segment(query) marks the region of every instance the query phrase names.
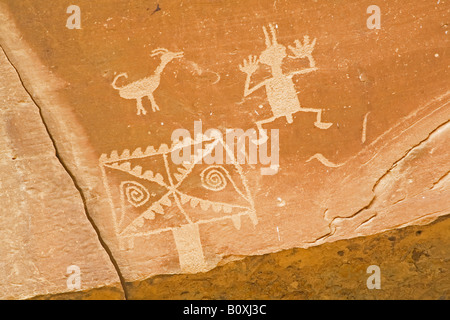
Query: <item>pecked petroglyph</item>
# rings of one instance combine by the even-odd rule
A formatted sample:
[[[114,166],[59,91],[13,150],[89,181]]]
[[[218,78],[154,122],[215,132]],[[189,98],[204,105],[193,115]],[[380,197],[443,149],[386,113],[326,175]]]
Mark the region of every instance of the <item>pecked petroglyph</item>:
[[[343,166],[346,163],[337,164],[330,161],[324,156],[322,154],[318,153],[314,155],[307,160],[305,161],[308,162],[309,162],[315,159],[317,160],[324,165],[331,168],[335,168]]]
[[[367,112],[364,117],[363,124],[362,134],[361,141],[363,143],[365,143],[367,136],[367,125],[368,117],[370,113],[371,112]]]
[[[195,76],[199,76],[210,80],[210,85],[214,85],[218,83],[221,79],[221,78],[220,74],[211,70],[202,68],[201,66],[196,63],[192,61],[186,61],[186,64],[188,69],[194,77]]]
[[[316,113],[316,120],[314,124],[317,128],[323,129],[327,129],[331,127],[333,123],[322,122],[322,109],[308,108],[301,107],[293,81],[293,76],[312,72],[318,70],[315,63],[312,53],[316,43],[316,38],[311,43],[308,36],[304,36],[304,42],[302,43],[298,40],[294,41],[295,46],[288,46],[293,55],[288,55],[285,46],[277,42],[276,31],[274,25],[269,25],[272,40],[267,31],[266,27],[263,27],[265,38],[266,49],[258,56],[250,55],[238,68],[247,75],[245,83],[244,97],[248,96],[259,89],[264,87],[266,91],[267,97],[273,116],[267,119],[259,121],[255,124],[261,132],[263,124],[269,123],[280,117],[285,117],[288,123],[293,123],[293,114],[300,112],[311,112]],[[287,74],[283,73],[282,68],[283,62],[286,57],[297,59],[308,58],[310,67],[305,69],[294,71]],[[272,77],[261,82],[250,88],[251,78],[258,68],[260,63],[269,66],[271,69]]]
[[[447,56],[439,44],[445,32],[445,8],[440,5],[407,6],[399,2],[387,6],[384,13],[389,20],[389,32],[368,32],[354,41],[365,24],[348,22],[344,12],[350,7],[361,14],[359,21],[364,23],[365,5],[353,0],[342,9],[306,2],[301,6],[288,2],[265,3],[258,4],[256,12],[242,12],[241,6],[203,6],[199,3],[168,3],[154,16],[142,6],[129,6],[126,1],[116,1],[113,8],[83,0],[79,3],[85,23],[81,31],[65,29],[64,7],[28,1],[29,10],[20,1],[4,0],[0,6],[0,35],[2,47],[23,81],[17,86],[26,88],[42,110],[40,122],[46,124],[56,149],[48,147],[63,165],[78,189],[75,198],[83,197],[82,218],[88,218],[110,257],[117,262],[116,270],[126,283],[159,275],[199,270],[207,262],[210,268],[223,256],[225,262],[233,259],[372,234],[447,213],[445,202],[448,189],[448,155],[441,130],[427,139],[428,134],[448,119],[448,106],[440,108],[446,101],[437,102],[422,110],[423,106],[447,89]],[[271,21],[282,21],[281,29],[274,24],[277,42],[285,45],[287,54],[281,65],[284,74],[313,66],[319,68],[293,79],[301,107],[322,109],[321,122],[334,123],[328,130],[316,128],[317,112],[293,112],[291,125],[285,116],[259,126],[268,131],[268,152],[272,141],[271,130],[280,129],[280,170],[277,176],[262,177],[258,170],[277,170],[259,162],[251,169],[252,153],[243,147],[234,151],[248,158],[243,168],[254,200],[259,222],[254,230],[243,208],[248,205],[229,180],[228,174],[246,197],[240,177],[232,165],[217,167],[197,164],[175,192],[171,191],[163,154],[145,157],[133,152],[138,146],[155,145],[157,151],[175,129],[190,127],[195,120],[203,120],[208,127],[217,127],[224,134],[228,128],[258,129],[256,122],[273,117],[265,86],[244,97],[245,74],[237,68],[251,53],[258,58],[265,49],[263,27],[273,43]],[[4,293],[34,295],[65,290],[63,257],[50,262],[24,253],[18,267],[34,270],[26,261],[32,258],[40,272],[31,277],[4,276]],[[185,52],[185,58],[171,60],[160,75],[161,82],[152,93],[161,112],[153,112],[147,95],[126,101],[110,84],[117,75],[126,71],[128,76],[116,78],[115,87],[122,87],[153,74],[160,61],[160,55],[150,58],[151,51],[158,47]],[[33,247],[48,251],[48,241],[34,242],[32,234],[48,234],[42,231],[54,217],[65,219],[72,209],[58,215],[48,214],[59,202],[46,178],[35,188],[30,186],[32,175],[24,179],[33,220],[38,203],[47,211],[41,224],[33,223],[10,239],[29,235]],[[31,132],[32,127],[26,118],[36,106],[24,106],[20,100],[10,100],[10,77],[5,76],[5,133],[15,139],[17,131]],[[79,256],[67,256],[83,270],[96,270],[106,263],[81,265],[74,258],[92,256],[76,223],[63,223],[68,229],[66,243],[82,243]],[[112,197],[108,195],[98,163],[99,153],[120,149],[131,148],[130,160],[110,162],[104,168]],[[41,154],[43,136],[28,135],[28,139],[11,140],[16,151],[22,149],[33,159]],[[251,75],[249,90],[271,76],[269,66],[259,62],[258,70]],[[314,47],[310,57],[294,59],[295,39]],[[167,160],[174,186],[183,175],[178,169],[189,169]],[[120,233],[136,220],[136,229],[117,235],[114,229],[115,214]],[[108,272],[92,286],[96,287],[113,283]],[[420,28],[407,28],[412,16],[420,17]],[[412,149],[405,161],[399,161],[412,148],[426,138],[428,143]],[[13,199],[25,209],[27,205],[19,193]],[[39,149],[24,150],[33,137]],[[201,201],[206,200],[222,205],[203,210],[208,204]],[[147,218],[139,228],[139,215],[147,211]],[[47,288],[33,284],[43,277]],[[149,170],[154,174],[144,179],[139,177]],[[428,144],[439,136],[442,144]],[[51,197],[41,197],[47,186]],[[9,176],[5,166],[3,188]],[[137,107],[139,98],[147,114]],[[243,201],[234,204],[231,194]],[[26,162],[10,162],[21,168]],[[34,281],[30,287],[20,279]],[[304,41],[303,34],[310,35],[310,40]],[[87,278],[82,287],[91,285]],[[42,164],[35,169],[41,174]]]
[[[122,246],[133,247],[133,240],[137,237],[146,237],[163,232],[172,231],[180,258],[180,267],[186,272],[205,270],[206,263],[204,259],[197,225],[229,219],[238,230],[241,226],[241,216],[248,216],[255,226],[258,222],[252,198],[240,164],[235,160],[230,163],[219,165],[209,165],[203,161],[220,143],[230,158],[234,157],[225,143],[221,140],[214,139],[214,141],[204,136],[199,136],[197,140],[187,139],[170,147],[164,144],[157,150],[150,146],[144,151],[139,148],[132,152],[125,150],[120,156],[115,150],[108,156],[102,155],[100,162],[104,182],[114,214],[114,226],[116,234]],[[177,165],[170,161],[172,152],[178,152],[187,146],[196,147],[197,153],[191,155],[190,160]],[[204,141],[210,141],[203,147]],[[121,183],[115,182],[122,179]]]
[[[154,91],[159,87],[161,75],[166,65],[174,59],[181,58],[183,57],[183,52],[171,52],[164,48],[159,48],[152,51],[152,57],[160,55],[161,62],[155,70],[153,75],[120,87],[116,84],[118,79],[122,77],[128,78],[127,73],[122,73],[116,76],[112,84],[113,88],[119,91],[119,95],[123,98],[137,101],[137,115],[146,115],[147,112],[142,103],[142,99],[146,96],[150,100],[153,112],[160,110],[153,95]]]
[[[204,135],[212,139],[216,138],[221,141],[226,141],[227,150],[222,150],[219,145],[214,151],[214,156],[208,157],[209,164],[213,164],[232,163],[236,161],[241,164],[247,163],[252,169],[256,163],[269,166],[265,168],[261,168],[262,175],[271,175],[277,172],[279,165],[279,129],[264,130],[265,137],[270,136],[270,140],[268,139],[263,143],[254,143],[258,138],[258,132],[253,128],[245,130],[237,128],[226,129],[224,134],[218,129],[211,128],[205,131]],[[175,163],[182,163],[184,160],[189,161],[189,156],[191,152],[190,146],[185,146],[178,155],[173,151],[171,160]],[[191,133],[186,129],[176,129],[172,132],[171,141],[179,141],[187,138],[191,139]],[[194,121],[194,137],[203,136],[202,121]],[[233,154],[233,157],[228,157],[229,153]],[[270,130],[270,133],[265,132]]]

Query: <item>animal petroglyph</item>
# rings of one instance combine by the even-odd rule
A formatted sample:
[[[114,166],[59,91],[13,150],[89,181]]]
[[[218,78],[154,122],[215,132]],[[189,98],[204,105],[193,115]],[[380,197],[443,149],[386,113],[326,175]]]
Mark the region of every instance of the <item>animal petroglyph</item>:
[[[297,112],[312,112],[317,114],[315,126],[321,129],[327,129],[332,126],[332,123],[322,122],[322,109],[306,108],[301,107],[293,81],[293,76],[312,72],[317,70],[312,53],[317,40],[315,38],[311,43],[308,36],[305,36],[302,44],[299,40],[294,41],[295,46],[288,46],[293,55],[287,55],[287,49],[284,45],[277,43],[276,31],[274,26],[269,24],[271,38],[265,26],[263,29],[265,39],[266,49],[261,53],[259,57],[250,55],[248,59],[244,59],[243,64],[239,66],[240,70],[247,75],[245,83],[244,96],[246,97],[262,87],[265,87],[267,98],[274,117],[256,122],[258,128],[262,133],[262,125],[271,122],[280,117],[285,117],[288,123],[293,123],[293,114]],[[283,73],[282,66],[283,62],[286,57],[297,59],[308,58],[310,67],[302,70],[294,71],[288,74]],[[250,88],[251,78],[258,68],[260,63],[269,66],[271,69],[272,77],[263,81],[256,85]]]
[[[183,57],[183,52],[171,52],[168,50],[163,48],[159,48],[152,51],[151,57],[160,55],[161,62],[155,70],[154,74],[148,77],[136,81],[120,87],[116,85],[118,79],[122,77],[128,78],[127,73],[122,73],[116,76],[112,84],[113,88],[119,91],[120,97],[137,101],[137,115],[147,114],[146,110],[143,106],[142,99],[146,96],[150,100],[153,112],[160,110],[155,100],[153,93],[159,87],[161,75],[166,65],[174,59]]]
[[[126,150],[120,155],[114,150],[109,156],[103,155],[100,159],[100,165],[114,215],[114,228],[120,242],[132,247],[134,238],[146,237],[168,231],[172,231],[179,254],[181,268],[187,272],[204,270],[205,265],[198,228],[200,224],[230,219],[236,228],[241,229],[241,216],[248,216],[254,225],[258,223],[253,201],[241,166],[234,158],[233,154],[221,139],[213,139],[200,135],[196,140],[186,139],[169,147],[163,143],[158,150],[149,146],[144,152],[140,147],[132,152]],[[220,165],[212,165],[205,163],[204,158],[210,155],[219,143],[234,161]],[[176,164],[170,161],[172,152],[177,152],[189,145],[198,151],[182,164]]]

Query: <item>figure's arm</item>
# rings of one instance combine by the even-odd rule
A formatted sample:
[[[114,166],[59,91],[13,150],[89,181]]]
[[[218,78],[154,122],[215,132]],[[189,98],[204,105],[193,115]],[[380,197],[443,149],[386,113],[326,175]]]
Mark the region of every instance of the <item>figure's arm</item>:
[[[297,40],[295,42],[295,47],[289,45],[289,49],[290,49],[294,55],[288,57],[295,59],[304,58],[308,58],[310,66],[310,68],[300,70],[292,72],[287,76],[292,77],[295,75],[304,74],[317,70],[315,61],[312,55],[316,41],[316,39],[313,40],[311,44],[309,41],[309,37],[305,35],[303,44]]]
[[[262,87],[266,85],[267,80],[265,80],[262,82],[250,88],[251,74],[247,74],[244,91],[244,97],[246,97]]]
[[[311,72],[318,70],[318,68],[314,67],[309,68],[300,70],[294,71],[288,74],[288,77],[292,77],[291,78],[295,75],[305,74]]]
[[[249,56],[248,61],[245,58],[242,65],[239,66],[239,69],[247,75],[245,83],[244,94],[245,97],[251,94],[255,91],[259,89],[266,84],[266,80],[256,85],[252,88],[250,88],[251,76],[257,69],[259,64],[259,59],[255,56]]]

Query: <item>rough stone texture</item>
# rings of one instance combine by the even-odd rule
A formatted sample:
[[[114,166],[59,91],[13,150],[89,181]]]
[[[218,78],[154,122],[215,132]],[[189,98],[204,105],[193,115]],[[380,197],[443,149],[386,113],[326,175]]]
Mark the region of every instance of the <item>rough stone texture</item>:
[[[30,300],[124,300],[124,294],[122,288],[112,287],[103,287],[85,291],[69,292],[57,294],[49,295],[42,295],[31,298]]]
[[[126,284],[128,299],[358,299],[430,299],[450,300],[450,259],[450,240],[450,217],[446,216],[427,226],[417,226],[388,231],[382,234],[339,241],[305,249],[292,249],[270,254],[243,258],[243,260],[231,262],[206,273],[187,275],[157,276],[147,280]],[[367,275],[366,270],[372,264],[379,265],[381,270],[381,290],[368,290],[366,286]],[[42,299],[88,299],[97,298],[94,291],[38,297]],[[101,297],[110,297],[111,291],[105,291]]]
[[[251,257],[230,263],[204,274],[167,276],[158,276],[147,281],[132,284],[127,288],[129,297],[136,299],[441,299],[450,300],[450,262],[449,258],[450,252],[449,216],[431,225],[424,227],[409,227],[404,229],[389,231],[378,235],[338,241],[307,249],[292,249],[267,255]],[[369,265],[378,265],[381,270],[381,290],[368,290],[366,286],[368,275],[366,271]]]
[[[101,245],[94,230],[86,217],[82,200],[69,175],[62,166],[55,155],[55,151],[41,118],[38,109],[22,86],[18,76],[2,51],[0,51],[0,95],[1,99],[0,116],[0,278],[0,299],[29,298],[38,295],[71,291],[67,286],[68,273],[67,268],[72,265],[78,266],[82,274],[81,291],[109,284],[120,289],[120,282],[116,272],[107,254]]]
[[[448,2],[419,1],[413,6],[400,1],[381,1],[382,29],[370,31],[366,26],[368,1],[348,1],[344,3],[306,0],[300,4],[287,1],[173,1],[161,3],[159,12],[144,1],[131,2],[122,0],[78,1],[82,16],[82,29],[69,30],[65,27],[69,2],[50,3],[44,0],[0,0],[0,43],[21,76],[23,83],[39,107],[60,159],[81,190],[88,214],[117,265],[124,282],[133,282],[164,274],[204,272],[233,259],[294,248],[305,248],[339,240],[370,235],[415,224],[426,224],[449,212],[449,160],[450,108],[448,38]],[[195,120],[202,120],[203,129],[216,128],[225,134],[227,128],[252,128],[279,129],[280,165],[276,175],[261,175],[265,165],[234,164],[220,167],[228,188],[215,189],[203,182],[203,173],[216,167],[191,163],[182,167],[168,161],[172,131],[185,128],[193,135]],[[262,82],[267,86],[253,92],[247,88]],[[312,51],[303,35],[310,35]]]

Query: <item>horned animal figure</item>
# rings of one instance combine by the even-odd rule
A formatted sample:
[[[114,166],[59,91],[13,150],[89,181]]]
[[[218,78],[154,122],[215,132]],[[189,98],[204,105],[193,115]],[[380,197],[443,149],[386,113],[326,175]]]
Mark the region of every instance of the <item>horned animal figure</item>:
[[[285,116],[288,123],[292,123],[293,119],[292,115],[298,111],[307,112],[313,112],[317,114],[315,126],[321,129],[328,129],[333,123],[325,123],[321,121],[322,109],[305,108],[301,107],[294,84],[292,79],[294,75],[304,74],[317,70],[312,54],[316,42],[316,38],[310,43],[309,37],[305,35],[303,44],[298,40],[294,41],[295,46],[288,46],[293,54],[290,58],[296,59],[303,58],[308,58],[310,67],[302,70],[294,71],[288,74],[284,74],[282,70],[282,64],[287,55],[285,46],[277,42],[276,32],[274,26],[270,24],[271,39],[265,26],[263,29],[265,39],[266,49],[258,56],[251,56],[243,61],[243,65],[239,66],[240,70],[247,74],[244,92],[244,96],[248,96],[262,87],[265,87],[268,100],[272,110],[273,117],[257,122],[257,126],[261,133],[266,137],[262,128],[263,124],[271,122],[280,117]],[[259,68],[259,63],[265,64],[271,68],[272,77],[250,88],[251,76]]]
[[[146,114],[147,112],[142,103],[142,99],[146,96],[150,100],[153,112],[160,110],[153,95],[154,91],[159,87],[161,74],[168,63],[174,59],[183,57],[183,52],[171,52],[168,50],[163,48],[159,48],[152,51],[151,57],[159,55],[161,60],[153,75],[136,81],[120,87],[116,85],[117,80],[122,77],[128,78],[127,73],[122,73],[116,76],[112,84],[113,88],[119,91],[119,95],[123,98],[128,99],[135,99],[137,102],[137,115]]]

